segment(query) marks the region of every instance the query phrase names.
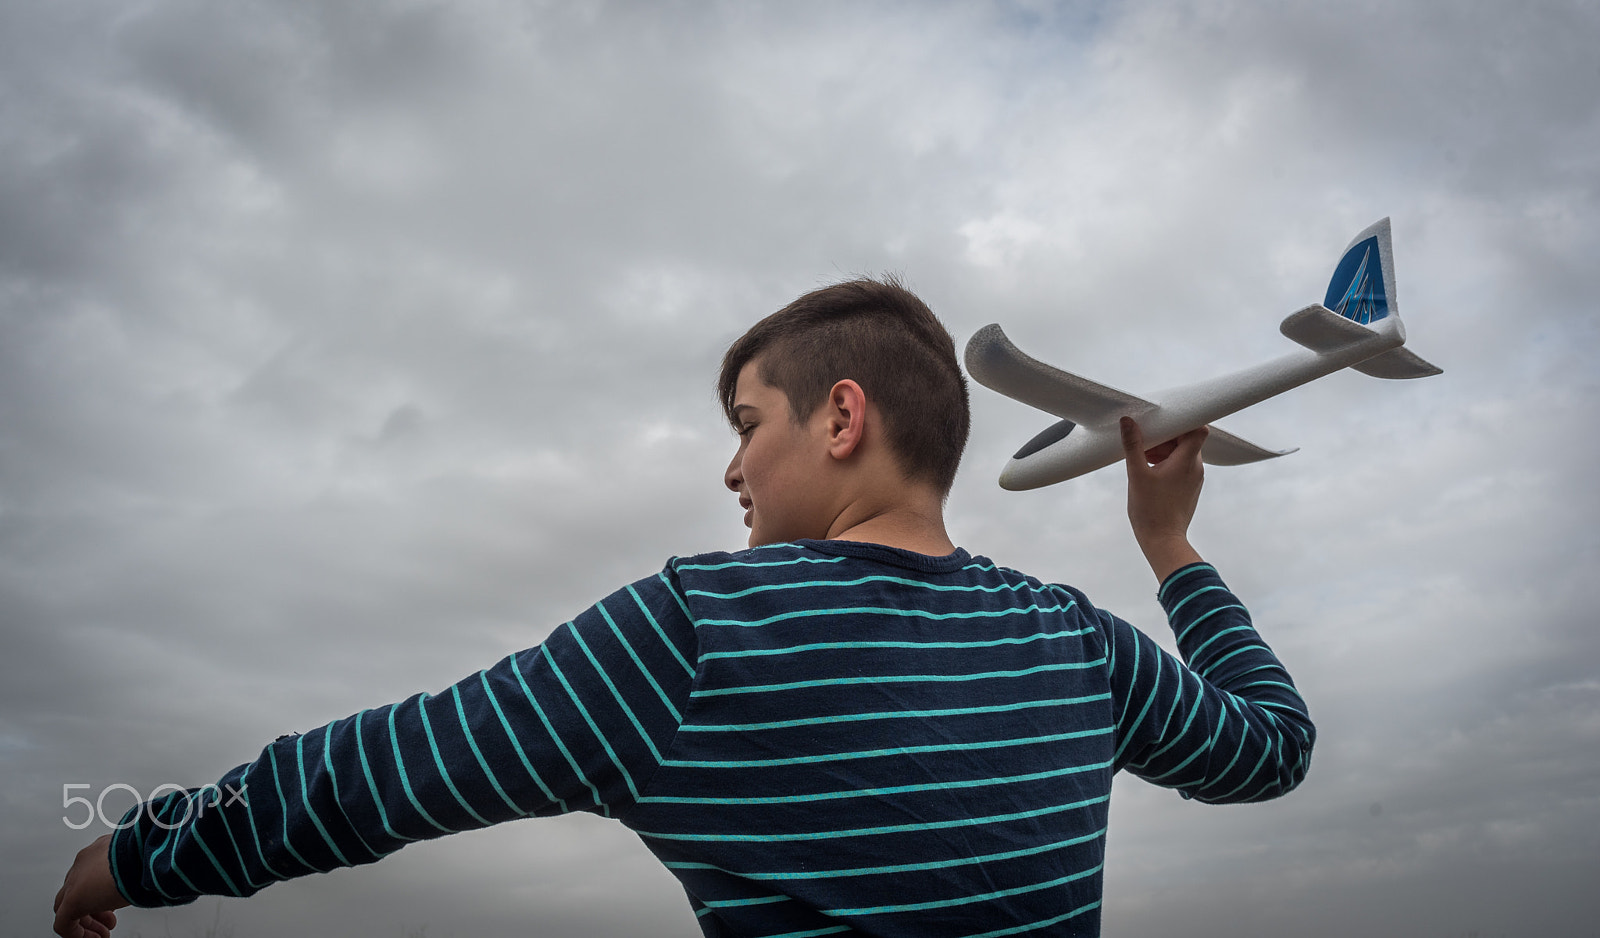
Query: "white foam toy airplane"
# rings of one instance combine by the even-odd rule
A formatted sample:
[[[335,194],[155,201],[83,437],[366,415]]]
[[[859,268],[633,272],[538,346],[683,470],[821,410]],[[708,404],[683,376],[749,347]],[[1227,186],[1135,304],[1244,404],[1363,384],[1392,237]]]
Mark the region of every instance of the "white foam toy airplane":
[[[1062,418],[1019,448],[1002,472],[999,485],[1008,490],[1034,489],[1073,478],[1122,460],[1119,421],[1124,414],[1137,419],[1148,446],[1169,439],[1348,366],[1376,378],[1416,378],[1439,374],[1443,371],[1404,348],[1405,332],[1397,311],[1389,218],[1384,218],[1356,236],[1337,263],[1323,303],[1301,308],[1283,320],[1280,331],[1303,348],[1249,369],[1142,398],[1055,368],[1029,357],[1014,346],[997,323],[983,327],[969,341],[964,352],[967,369],[976,381],[1004,395]],[[1285,455],[1296,450],[1269,450],[1212,426],[1200,452],[1205,463],[1225,466],[1246,464]]]

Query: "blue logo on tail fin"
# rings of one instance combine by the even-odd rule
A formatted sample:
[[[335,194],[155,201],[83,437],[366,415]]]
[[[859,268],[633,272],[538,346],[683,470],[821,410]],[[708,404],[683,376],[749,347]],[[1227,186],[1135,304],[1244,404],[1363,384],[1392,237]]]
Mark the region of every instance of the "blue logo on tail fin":
[[[1385,318],[1390,312],[1379,254],[1378,238],[1374,236],[1353,245],[1340,261],[1329,284],[1323,305],[1350,320],[1365,325]]]

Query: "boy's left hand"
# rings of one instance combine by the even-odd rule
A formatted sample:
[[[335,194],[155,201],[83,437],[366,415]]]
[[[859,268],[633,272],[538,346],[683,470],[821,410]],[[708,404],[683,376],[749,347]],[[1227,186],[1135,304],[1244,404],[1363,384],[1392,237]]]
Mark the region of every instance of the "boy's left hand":
[[[54,902],[55,919],[54,932],[63,938],[84,938],[91,935],[108,938],[117,921],[114,910],[131,904],[120,894],[110,869],[109,854],[111,835],[106,834],[79,851]]]
[[[1180,567],[1201,559],[1187,539],[1187,533],[1198,503],[1204,472],[1200,453],[1208,428],[1197,428],[1150,449],[1145,447],[1141,428],[1132,417],[1121,417],[1121,436],[1128,477],[1128,513],[1135,537],[1159,583]]]

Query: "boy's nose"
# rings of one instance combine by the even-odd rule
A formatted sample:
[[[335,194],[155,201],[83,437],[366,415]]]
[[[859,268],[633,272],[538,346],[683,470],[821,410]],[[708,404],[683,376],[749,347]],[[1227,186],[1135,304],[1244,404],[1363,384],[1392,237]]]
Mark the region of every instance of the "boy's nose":
[[[732,491],[737,492],[742,481],[742,463],[737,453],[725,471],[724,478],[725,486]]]

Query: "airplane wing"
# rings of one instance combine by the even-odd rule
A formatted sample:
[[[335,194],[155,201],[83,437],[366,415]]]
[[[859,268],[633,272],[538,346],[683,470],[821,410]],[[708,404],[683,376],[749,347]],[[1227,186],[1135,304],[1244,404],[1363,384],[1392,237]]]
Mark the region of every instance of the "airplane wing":
[[[989,324],[973,335],[965,348],[965,364],[974,380],[1004,395],[1059,417],[1087,426],[1099,426],[1113,422],[1125,414],[1136,416],[1155,407],[1153,403],[1133,395],[1042,363],[1017,349],[997,324]]]
[[[1241,465],[1273,458],[1295,452],[1298,448],[1276,451],[1266,449],[1220,429],[1213,424],[1202,447],[1201,454],[1202,460],[1207,464],[1225,466]]]

